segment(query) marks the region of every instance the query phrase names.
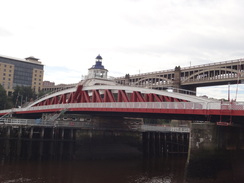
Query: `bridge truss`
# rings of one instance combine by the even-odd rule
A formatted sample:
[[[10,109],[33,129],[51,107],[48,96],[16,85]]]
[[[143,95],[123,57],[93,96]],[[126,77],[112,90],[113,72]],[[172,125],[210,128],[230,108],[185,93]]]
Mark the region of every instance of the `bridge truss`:
[[[58,113],[56,116],[63,111],[67,113],[89,114],[113,116],[136,117],[145,117],[177,119],[198,120],[218,121],[222,120],[229,121],[243,121],[244,115],[244,104],[240,103],[222,103],[216,100],[173,92],[136,87],[118,85],[112,82],[111,83],[101,80],[86,81],[77,85],[77,87],[71,88],[47,95],[22,108],[18,108],[0,111],[0,116],[12,113],[14,116],[25,117],[40,118],[43,113]]]
[[[175,69],[159,71],[155,72],[145,73],[133,75],[126,75],[125,77],[121,77],[115,78],[115,81],[120,84],[134,86],[138,86],[156,88],[173,87],[187,89],[194,89],[200,86],[208,86],[229,84],[234,84],[241,83],[244,79],[244,59],[236,59],[238,60],[233,60],[221,62],[200,65],[180,68],[181,67],[176,67]]]

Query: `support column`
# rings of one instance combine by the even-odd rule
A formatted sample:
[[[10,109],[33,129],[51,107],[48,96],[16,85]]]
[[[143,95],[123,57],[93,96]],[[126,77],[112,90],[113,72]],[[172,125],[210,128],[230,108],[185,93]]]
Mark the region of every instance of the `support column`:
[[[34,127],[31,127],[30,129],[29,136],[29,140],[28,153],[28,159],[31,159],[32,153],[32,143],[33,133]]]
[[[17,147],[17,157],[19,158],[21,154],[22,138],[21,140],[22,136],[22,126],[19,126],[18,134]]]
[[[55,128],[52,128],[51,131],[50,147],[50,152],[49,150],[50,158],[53,159],[54,157],[54,138]]]
[[[59,157],[61,160],[63,156],[63,150],[64,136],[64,128],[62,128],[61,131],[60,144],[59,142],[60,145],[60,147],[59,154],[60,152]]]
[[[44,141],[43,143],[44,137],[45,128],[43,127],[41,128],[40,137],[40,141],[39,154],[39,160],[41,160],[43,156],[43,145]]]
[[[155,148],[156,150],[155,145],[155,132],[149,132],[150,134],[149,139],[150,137],[150,141],[149,144],[150,142],[149,147],[150,157],[155,157]]]
[[[181,86],[181,70],[180,66],[176,66],[175,68],[173,82],[173,87],[176,88],[180,88]]]
[[[144,132],[142,133],[143,147],[143,156],[146,158],[150,157],[149,156],[149,132]]]
[[[70,136],[69,149],[69,157],[71,160],[73,156],[73,152],[74,146],[73,148],[74,142],[74,129],[70,129]]]
[[[5,148],[5,154],[4,152],[5,156],[6,157],[8,158],[10,154],[10,137],[11,127],[9,126],[7,126],[6,133]]]

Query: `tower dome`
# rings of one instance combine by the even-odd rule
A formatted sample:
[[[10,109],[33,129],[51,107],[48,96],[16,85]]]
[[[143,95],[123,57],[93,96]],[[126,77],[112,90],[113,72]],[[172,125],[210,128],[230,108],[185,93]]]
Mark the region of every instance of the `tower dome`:
[[[94,65],[90,68],[88,70],[88,79],[93,78],[100,78],[107,79],[107,74],[108,70],[104,68],[104,66],[102,64],[102,56],[101,58],[100,53],[96,58],[96,60],[95,65]]]

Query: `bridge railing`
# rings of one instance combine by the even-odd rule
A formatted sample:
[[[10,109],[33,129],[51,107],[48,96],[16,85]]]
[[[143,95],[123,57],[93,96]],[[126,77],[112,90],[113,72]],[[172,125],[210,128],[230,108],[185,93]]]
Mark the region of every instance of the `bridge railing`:
[[[15,126],[13,125],[22,126],[38,126],[55,127],[71,127],[88,128],[94,128],[90,123],[86,122],[81,122],[63,121],[43,121],[40,119],[21,119],[8,118],[4,119],[0,119],[0,124],[9,125]]]
[[[196,110],[200,109],[211,110],[244,110],[244,103],[232,103],[210,102],[114,102],[112,103],[77,103],[63,104],[59,104],[43,106],[39,106],[27,108],[17,108],[6,110],[4,110],[0,111],[1,114],[12,112],[36,111],[41,110],[49,110],[53,109],[58,111],[58,110],[74,108],[94,109],[103,108],[109,111],[110,107],[112,109],[118,108],[143,109],[189,109]]]
[[[1,111],[2,113],[7,112],[5,113],[12,111],[16,112],[27,111],[41,110],[58,109],[63,109],[68,108],[66,109],[73,108],[131,108],[136,108],[161,109],[221,109],[221,104],[219,103],[207,103],[201,102],[203,103],[185,102],[115,102],[111,103],[77,103],[63,104],[59,104],[43,106],[39,106],[27,108],[19,108],[8,110]]]
[[[59,104],[44,106],[40,106],[32,107],[27,109],[28,111],[39,110],[57,109],[61,109],[65,108],[69,109],[70,108],[131,108],[129,109],[137,108],[160,109],[203,109],[207,108],[208,104],[203,102],[204,103],[184,102],[114,102],[112,103],[81,103],[63,104]],[[216,103],[217,104],[213,104],[209,105],[209,108],[219,108],[220,110],[220,104]],[[17,111],[23,111],[27,110],[23,108],[23,109],[19,108],[21,109],[17,109]]]

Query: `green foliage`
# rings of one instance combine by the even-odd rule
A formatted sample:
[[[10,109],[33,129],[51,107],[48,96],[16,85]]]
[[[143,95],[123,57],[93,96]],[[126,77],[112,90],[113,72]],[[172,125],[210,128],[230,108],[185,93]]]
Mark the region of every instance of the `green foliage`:
[[[16,86],[16,87],[13,93],[12,100],[14,104],[15,107],[22,106],[24,103],[29,102],[35,99],[36,99],[36,95],[34,91],[31,87],[21,86]]]
[[[6,92],[2,85],[0,83],[0,109],[5,109],[7,101],[7,97]]]

